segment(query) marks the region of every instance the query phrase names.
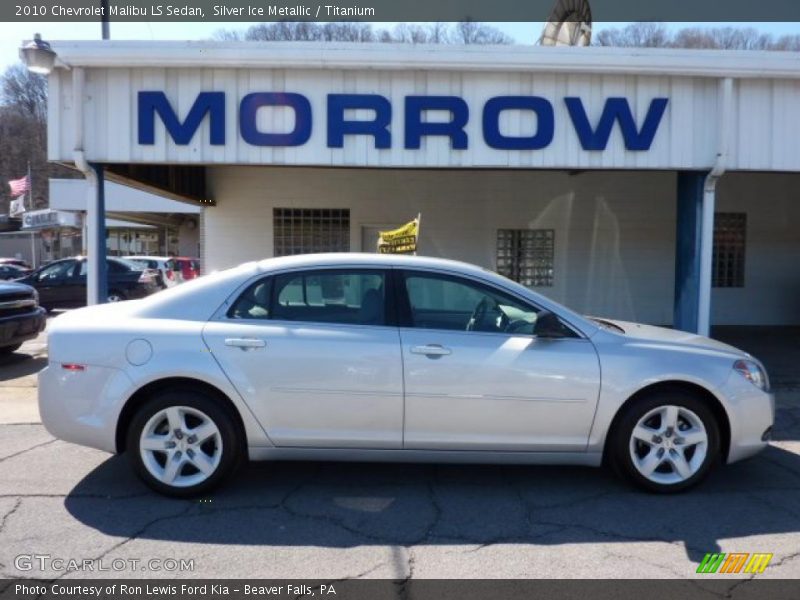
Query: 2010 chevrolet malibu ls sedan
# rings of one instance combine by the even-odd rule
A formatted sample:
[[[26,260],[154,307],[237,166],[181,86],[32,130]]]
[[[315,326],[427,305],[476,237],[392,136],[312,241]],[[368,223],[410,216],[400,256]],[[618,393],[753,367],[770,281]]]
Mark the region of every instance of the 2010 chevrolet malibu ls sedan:
[[[48,367],[39,374],[39,407],[46,428],[58,438],[115,453],[127,452],[137,474],[156,491],[179,497],[206,492],[232,473],[241,460],[369,460],[601,465],[604,460],[635,484],[655,492],[674,492],[696,485],[718,462],[735,462],[766,447],[775,413],[764,367],[747,353],[702,336],[640,324],[587,318],[497,274],[461,263],[429,258],[382,255],[328,254],[271,259],[212,274],[144,299],[81,309],[57,317],[50,326]]]

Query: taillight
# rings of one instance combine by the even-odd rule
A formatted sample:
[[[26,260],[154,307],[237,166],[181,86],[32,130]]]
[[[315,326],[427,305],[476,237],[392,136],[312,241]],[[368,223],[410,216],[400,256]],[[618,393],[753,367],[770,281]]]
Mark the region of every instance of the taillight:
[[[139,279],[139,283],[151,283],[155,280],[155,276],[153,272],[147,270],[142,272]]]
[[[85,371],[86,368],[85,365],[70,363],[62,363],[62,369],[74,372]]]

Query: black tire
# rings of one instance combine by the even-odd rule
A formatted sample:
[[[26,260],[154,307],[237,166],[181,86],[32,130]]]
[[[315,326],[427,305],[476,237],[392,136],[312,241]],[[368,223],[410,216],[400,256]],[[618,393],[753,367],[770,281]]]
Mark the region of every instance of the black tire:
[[[110,290],[108,293],[108,301],[111,302],[123,301],[126,300],[126,294],[118,290]],[[111,300],[112,297],[116,297],[116,300]]]
[[[136,412],[128,428],[126,440],[126,450],[133,469],[143,482],[156,491],[164,495],[181,498],[193,497],[207,493],[216,487],[236,470],[244,455],[244,435],[230,410],[215,398],[200,391],[175,389],[157,393]],[[186,407],[199,411],[209,418],[217,428],[221,442],[221,456],[215,469],[205,480],[197,484],[184,486],[169,485],[160,480],[149,471],[140,452],[139,443],[144,429],[152,417],[170,407]],[[179,473],[186,472],[187,468],[182,467]],[[165,452],[163,457],[166,462],[167,456]]]
[[[7,346],[0,347],[0,356],[3,356],[11,354],[17,350],[21,347],[22,343],[18,343],[18,344]]]
[[[625,407],[613,429],[610,433],[608,451],[611,465],[617,473],[638,487],[650,492],[666,494],[684,491],[700,483],[708,474],[710,470],[720,462],[720,434],[717,419],[705,400],[689,391],[678,389],[672,390],[661,390],[640,398]],[[659,407],[669,405],[682,407],[694,413],[702,422],[707,437],[706,456],[694,473],[689,477],[675,483],[666,483],[653,481],[641,473],[634,464],[631,454],[631,440],[634,428],[640,420],[650,412]],[[675,470],[667,464],[658,469]],[[641,451],[646,453],[646,448]]]

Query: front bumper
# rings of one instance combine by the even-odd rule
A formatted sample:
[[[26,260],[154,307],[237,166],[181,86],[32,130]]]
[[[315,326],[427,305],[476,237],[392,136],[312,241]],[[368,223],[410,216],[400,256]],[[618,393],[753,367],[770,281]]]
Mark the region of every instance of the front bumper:
[[[45,328],[46,322],[46,311],[42,308],[38,306],[35,310],[27,313],[4,317],[0,317],[0,347],[12,346],[34,338]]]
[[[737,373],[732,373],[725,385],[720,390],[726,401],[726,407],[730,422],[730,446],[727,459],[729,464],[752,456],[765,449],[769,444],[769,436],[765,436],[765,432],[773,427],[775,416],[775,399],[774,394],[762,391]]]

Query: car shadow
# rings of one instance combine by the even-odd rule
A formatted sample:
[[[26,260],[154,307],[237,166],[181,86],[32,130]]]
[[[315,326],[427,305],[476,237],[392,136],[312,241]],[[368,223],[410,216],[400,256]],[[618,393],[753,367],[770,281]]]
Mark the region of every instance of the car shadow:
[[[0,357],[0,381],[7,381],[35,374],[47,366],[47,358],[42,356],[35,356],[27,353],[22,349],[11,354]]]
[[[698,563],[707,552],[719,552],[721,539],[800,531],[800,456],[773,446],[754,459],[715,470],[706,482],[686,493],[665,496],[643,493],[630,488],[603,469],[572,467],[444,465],[298,462],[248,464],[214,495],[194,500],[172,500],[148,491],[133,475],[123,455],[105,461],[76,485],[64,502],[69,513],[80,522],[107,535],[176,542],[278,546],[315,546],[345,548],[364,545],[473,544],[480,546],[494,543],[542,545],[655,541],[683,544],[690,559]]]

